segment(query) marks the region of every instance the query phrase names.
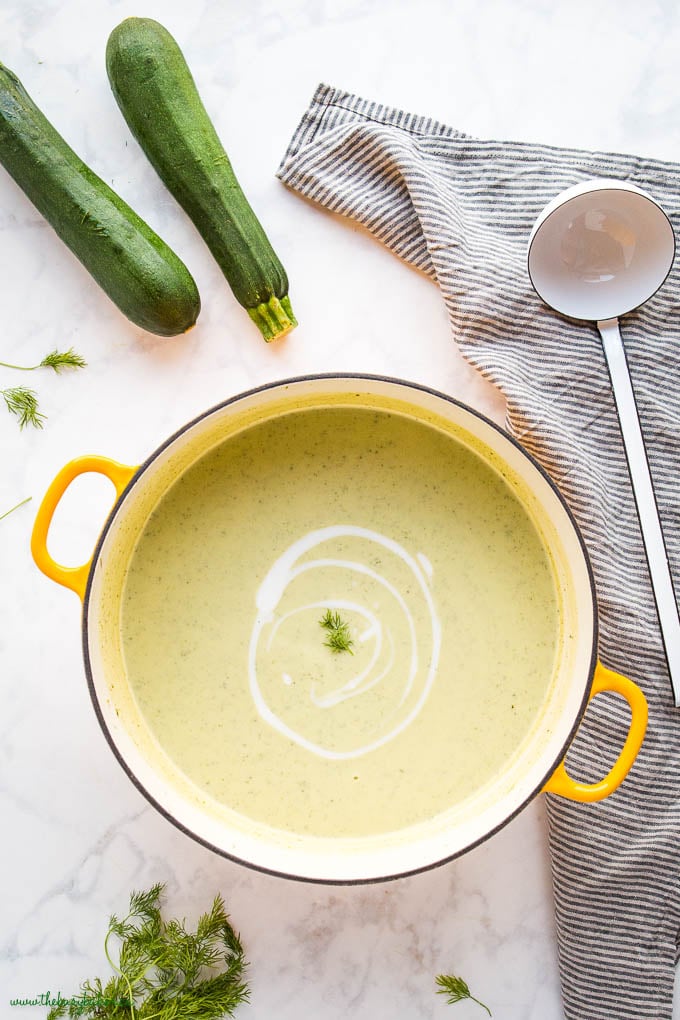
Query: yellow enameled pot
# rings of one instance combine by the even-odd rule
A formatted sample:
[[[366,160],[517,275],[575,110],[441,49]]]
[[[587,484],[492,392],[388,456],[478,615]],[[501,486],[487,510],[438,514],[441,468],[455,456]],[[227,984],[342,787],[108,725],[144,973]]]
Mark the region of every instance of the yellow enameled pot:
[[[364,375],[321,375],[293,379],[257,388],[210,409],[173,435],[139,467],[129,467],[98,456],[84,456],[67,464],[53,481],[38,511],[32,537],[32,553],[39,568],[49,577],[72,590],[81,598],[84,660],[91,697],[104,734],[128,776],[158,810],[189,835],[219,853],[256,868],[288,877],[331,883],[377,881],[417,872],[459,855],[500,829],[542,790],[580,801],[597,801],[614,792],[630,770],[643,740],[647,718],[646,700],[636,683],[602,666],[597,656],[597,613],[593,578],[584,543],[567,505],[546,473],[514,440],[493,423],[460,402],[425,387],[398,380]],[[501,472],[537,527],[553,566],[559,606],[559,653],[541,710],[526,739],[498,773],[467,799],[425,822],[394,832],[355,838],[324,838],[283,831],[247,819],[205,797],[170,760],[149,731],[127,681],[120,637],[120,608],[127,567],[136,542],[154,508],[173,483],[208,450],[249,426],[296,409],[349,406],[396,411],[445,428]],[[112,480],[117,497],[89,562],[76,568],[57,564],[47,550],[48,531],[55,509],[73,479],[86,472],[99,472]],[[612,770],[595,783],[582,783],[570,777],[562,763],[589,700],[606,690],[626,698],[632,712],[629,732]]]

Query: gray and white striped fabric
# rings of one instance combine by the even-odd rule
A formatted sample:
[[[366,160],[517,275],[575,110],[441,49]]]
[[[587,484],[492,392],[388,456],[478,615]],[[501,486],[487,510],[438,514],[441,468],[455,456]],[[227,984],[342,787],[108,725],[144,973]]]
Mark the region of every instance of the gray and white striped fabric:
[[[547,797],[559,951],[565,1013],[570,1020],[668,1020],[672,1014],[673,979],[680,939],[680,709],[674,708],[653,597],[601,342],[594,326],[572,322],[547,309],[533,293],[526,271],[526,248],[532,224],[543,206],[563,188],[593,177],[627,178],[658,198],[676,227],[680,217],[680,165],[632,156],[472,138],[425,117],[412,115],[321,85],[303,117],[277,174],[283,182],[309,199],[361,223],[396,254],[429,275],[440,288],[449,312],[453,335],[467,360],[503,390],[508,402],[507,427],[554,478],[578,519],[594,566],[600,619],[600,657],[604,664],[635,679],[646,693],[650,709],[649,730],[640,756],[624,785],[604,802],[588,805]],[[680,506],[678,502],[680,459],[680,266],[676,265],[662,290],[639,311],[624,317],[624,335],[674,578],[680,577]],[[621,698],[603,694],[592,703],[566,762],[572,774],[587,781],[601,777],[615,758],[628,725],[628,710]]]

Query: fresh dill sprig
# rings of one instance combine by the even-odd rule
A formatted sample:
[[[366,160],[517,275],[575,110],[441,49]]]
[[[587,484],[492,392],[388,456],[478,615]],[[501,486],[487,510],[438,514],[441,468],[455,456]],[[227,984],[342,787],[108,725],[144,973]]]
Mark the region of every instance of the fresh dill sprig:
[[[51,367],[54,371],[58,373],[64,368],[82,368],[87,366],[85,359],[71,348],[65,352],[60,352],[56,349],[44,357],[37,367]]]
[[[319,622],[320,626],[329,632],[324,644],[335,653],[347,651],[354,655],[352,648],[353,642],[350,636],[349,625],[342,619],[337,611],[333,613],[329,608],[323,617]]]
[[[7,517],[16,510],[30,501],[33,498],[29,496],[8,510],[0,514],[0,521]]]
[[[46,416],[39,411],[38,406],[37,394],[32,390],[26,387],[14,387],[0,390],[0,394],[3,398],[8,410],[19,418],[19,426],[21,430],[29,424],[36,428],[42,428]]]
[[[38,410],[38,401],[36,391],[23,387],[14,387],[0,390],[0,394],[3,398],[9,411],[19,417],[19,425],[22,430],[28,424],[41,429],[46,416]],[[16,365],[0,361],[0,367],[21,371],[34,371],[40,368],[52,368],[57,374],[66,368],[81,368],[86,366],[86,361],[71,347],[68,351],[60,352],[56,348],[44,357],[37,365],[27,366]]]
[[[462,978],[449,975],[439,975],[436,977],[437,993],[448,995],[447,1002],[453,1004],[463,1000],[468,999],[476,1003],[485,1010],[489,1016],[492,1016],[490,1008],[472,995],[467,984]]]
[[[133,892],[130,898],[129,914],[120,920],[115,914],[110,918],[104,946],[105,955],[115,974],[104,983],[99,978],[81,983],[80,995],[61,1002],[50,1010],[46,1020],[55,1020],[59,1017],[115,1017],[124,1020],[147,1018],[157,1020],[220,1020],[226,1015],[231,1016],[239,1005],[248,1000],[249,990],[243,979],[246,963],[242,945],[226,914],[221,896],[216,896],[209,912],[200,917],[195,933],[187,931],[183,922],[177,920],[163,921],[159,905],[163,884],[156,884],[146,892]],[[112,943],[119,940],[118,961],[114,961]]]
[[[86,362],[72,347],[67,351],[61,352],[56,349],[51,352],[42,359],[38,364],[30,366],[21,366],[0,361],[0,366],[20,371],[32,371],[44,367],[49,367],[58,373],[65,368],[79,368],[86,367]]]

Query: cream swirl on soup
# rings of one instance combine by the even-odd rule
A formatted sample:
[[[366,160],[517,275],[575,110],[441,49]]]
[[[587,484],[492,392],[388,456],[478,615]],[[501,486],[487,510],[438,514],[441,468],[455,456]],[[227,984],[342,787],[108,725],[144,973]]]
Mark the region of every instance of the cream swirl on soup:
[[[268,724],[306,749],[328,759],[357,757],[388,742],[412,722],[425,702],[436,674],[441,642],[441,628],[429,586],[430,562],[421,554],[414,556],[392,539],[368,528],[346,525],[333,525],[310,531],[292,544],[273,564],[256,593],[256,618],[250,639],[249,672],[250,689],[259,714]],[[327,609],[341,613],[354,636],[350,655],[333,655],[323,641],[319,621]],[[301,667],[299,652],[300,641],[315,651]]]

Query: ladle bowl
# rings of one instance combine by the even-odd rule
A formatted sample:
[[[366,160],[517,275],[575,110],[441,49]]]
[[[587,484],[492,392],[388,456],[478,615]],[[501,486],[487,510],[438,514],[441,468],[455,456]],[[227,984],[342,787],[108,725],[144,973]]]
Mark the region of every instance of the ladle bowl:
[[[650,298],[663,284],[671,268],[675,253],[675,240],[672,225],[661,207],[641,189],[627,182],[598,179],[579,184],[563,192],[547,205],[534,225],[529,242],[528,269],[532,285],[546,303],[564,315],[581,320],[598,321],[618,317],[636,308]]]

